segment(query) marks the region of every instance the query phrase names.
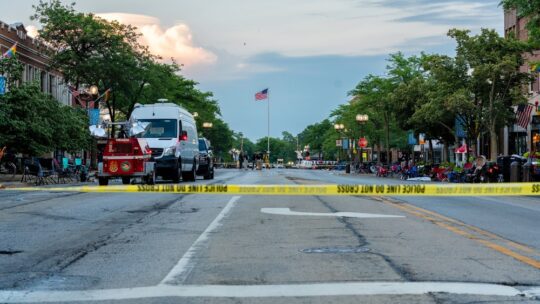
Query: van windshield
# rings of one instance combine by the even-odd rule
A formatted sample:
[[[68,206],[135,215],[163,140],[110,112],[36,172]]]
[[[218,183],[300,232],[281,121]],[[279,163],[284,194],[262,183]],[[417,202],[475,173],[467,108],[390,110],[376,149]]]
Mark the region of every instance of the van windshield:
[[[177,120],[173,119],[139,119],[140,122],[146,122],[150,123],[145,132],[142,133],[136,136],[142,138],[177,138]]]

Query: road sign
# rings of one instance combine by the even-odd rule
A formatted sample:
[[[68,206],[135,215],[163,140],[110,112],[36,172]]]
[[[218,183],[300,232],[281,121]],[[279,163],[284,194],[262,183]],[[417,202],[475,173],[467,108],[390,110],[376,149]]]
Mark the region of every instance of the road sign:
[[[341,147],[342,145],[342,141],[338,139],[337,141],[336,139],[336,147]]]
[[[358,146],[362,148],[366,148],[368,144],[368,142],[366,138],[365,137],[361,137],[363,138],[360,138],[358,142]]]

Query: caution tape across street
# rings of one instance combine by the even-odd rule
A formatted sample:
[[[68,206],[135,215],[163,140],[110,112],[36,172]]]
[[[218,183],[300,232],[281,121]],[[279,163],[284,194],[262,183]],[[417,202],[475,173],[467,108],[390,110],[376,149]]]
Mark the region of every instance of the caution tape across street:
[[[349,184],[303,185],[215,185],[180,184],[137,185],[86,186],[62,187],[38,187],[4,188],[0,191],[38,191],[61,192],[108,193],[163,193],[241,195],[277,195],[300,196],[408,196],[521,196],[540,195],[540,183],[495,183],[491,184],[413,184],[385,185]]]

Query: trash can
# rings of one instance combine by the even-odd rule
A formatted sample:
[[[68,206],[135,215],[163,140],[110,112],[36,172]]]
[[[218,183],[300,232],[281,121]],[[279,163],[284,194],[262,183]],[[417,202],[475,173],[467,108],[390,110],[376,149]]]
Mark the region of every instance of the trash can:
[[[497,157],[497,164],[503,177],[504,182],[510,182],[511,178],[511,164],[513,163],[511,159],[513,157],[509,156],[501,156]]]
[[[522,181],[525,182],[530,182],[532,181],[531,177],[532,163],[529,161],[527,161],[522,167]]]
[[[515,160],[510,165],[510,175],[509,182],[515,183],[516,182],[520,182],[522,178],[522,165],[521,161]]]
[[[351,165],[349,164],[347,164],[345,168],[345,172],[346,174],[350,174],[351,170]]]

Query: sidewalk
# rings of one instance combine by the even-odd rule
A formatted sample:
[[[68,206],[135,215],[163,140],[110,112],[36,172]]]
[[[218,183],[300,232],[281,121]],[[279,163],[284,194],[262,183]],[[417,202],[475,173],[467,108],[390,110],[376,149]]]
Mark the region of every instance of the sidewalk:
[[[36,185],[32,182],[21,182],[22,176],[21,174],[18,174],[13,177],[10,175],[0,174],[0,189],[5,188],[11,188],[32,187]],[[92,181],[88,182],[80,183],[82,182],[77,181],[66,183],[40,185],[39,187],[59,185],[79,186],[91,184],[95,183],[94,177],[96,172],[92,171],[89,175]]]
[[[10,175],[0,174],[0,189],[3,188],[16,188],[28,186],[30,185],[21,181],[22,175],[17,174],[14,177]]]

